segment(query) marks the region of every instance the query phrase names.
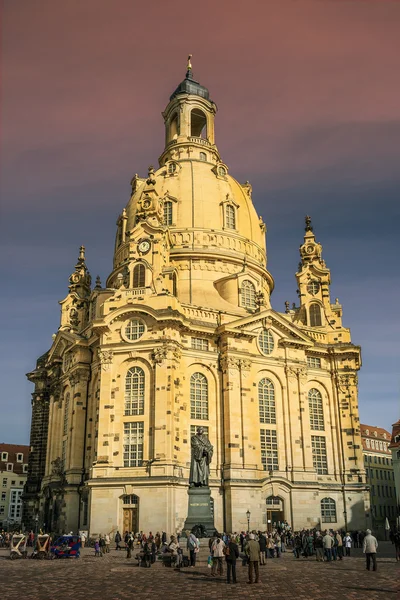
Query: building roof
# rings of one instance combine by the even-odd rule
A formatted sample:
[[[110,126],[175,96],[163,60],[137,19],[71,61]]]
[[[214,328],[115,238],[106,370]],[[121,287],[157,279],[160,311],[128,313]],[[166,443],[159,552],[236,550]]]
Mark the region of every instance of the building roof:
[[[392,425],[392,431],[391,442],[389,446],[390,449],[399,448],[400,448],[400,418],[397,422]]]
[[[389,445],[391,434],[383,428],[364,424],[360,424],[360,430],[362,441],[362,445],[363,451],[374,452],[385,455],[390,454]]]
[[[12,472],[20,475],[24,473],[23,469],[23,465],[28,463],[28,459],[29,455],[30,447],[25,445],[8,444],[4,443],[0,443],[0,471],[6,471],[11,473]],[[23,461],[17,461],[17,454],[23,454]],[[8,462],[9,463],[13,464],[13,469],[10,471],[7,467]],[[7,460],[2,460],[3,453],[7,453]]]
[[[193,79],[193,75],[191,67],[189,68],[186,73],[185,79],[180,83],[174,92],[170,97],[170,101],[179,94],[185,94],[196,95],[201,97],[209,101],[209,92],[207,88],[201,85]]]

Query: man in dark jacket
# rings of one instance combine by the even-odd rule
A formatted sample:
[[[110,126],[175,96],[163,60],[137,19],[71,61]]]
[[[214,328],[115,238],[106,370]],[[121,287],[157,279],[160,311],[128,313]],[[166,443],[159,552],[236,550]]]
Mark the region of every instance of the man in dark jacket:
[[[239,557],[239,549],[234,536],[230,534],[227,544],[225,548],[225,556],[227,567],[227,583],[230,584],[231,582],[231,575],[233,584],[237,584],[236,575],[236,561]]]
[[[265,565],[266,563],[265,559],[266,559],[267,540],[264,534],[260,533],[258,543],[259,541],[260,551],[260,565]]]

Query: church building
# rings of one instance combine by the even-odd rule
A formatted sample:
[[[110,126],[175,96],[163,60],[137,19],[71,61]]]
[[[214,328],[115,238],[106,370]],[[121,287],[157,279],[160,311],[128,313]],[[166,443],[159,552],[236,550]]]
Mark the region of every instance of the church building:
[[[217,148],[214,125],[217,109],[206,88],[195,81],[189,60],[186,76],[171,96],[164,112],[165,142],[157,169],[149,167],[147,177],[133,176],[129,201],[118,217],[112,270],[104,286],[98,277],[93,288],[83,246],[69,282],[69,292],[61,302],[60,325],[49,350],[39,358],[28,378],[34,385],[28,478],[24,493],[24,525],[31,529],[38,515],[40,526],[52,531],[87,530],[91,534],[130,530],[175,532],[181,530],[187,517],[191,437],[201,425],[214,448],[209,478],[215,527],[220,530],[269,529],[274,522],[286,520],[294,529],[305,527],[362,529],[369,515],[369,495],[366,486],[358,411],[357,372],[361,365],[360,347],[352,344],[349,329],[342,326],[342,306],[330,297],[331,273],[322,257],[322,248],[307,217],[297,274],[298,303],[279,313],[270,306],[274,280],[267,268],[266,226],[254,208],[250,182],[240,183],[231,175]]]

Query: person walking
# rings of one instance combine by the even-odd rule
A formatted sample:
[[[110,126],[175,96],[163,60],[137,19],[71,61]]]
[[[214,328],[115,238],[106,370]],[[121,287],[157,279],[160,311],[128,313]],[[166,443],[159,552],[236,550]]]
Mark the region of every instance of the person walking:
[[[120,549],[121,535],[120,533],[117,529],[114,540],[116,545],[116,550],[120,550],[121,548]]]
[[[363,542],[363,552],[366,556],[366,568],[369,572],[370,568],[371,559],[373,566],[373,571],[377,571],[377,565],[376,556],[378,545],[377,539],[373,536],[371,530],[367,528],[366,533]]]
[[[346,557],[350,557],[350,553],[353,541],[351,536],[350,536],[349,532],[347,532],[345,538],[344,537],[345,553]]]
[[[236,561],[239,557],[239,548],[235,540],[235,537],[231,534],[228,538],[228,542],[225,548],[225,557],[227,568],[227,584],[231,584],[231,576],[232,578],[232,583],[235,584],[237,583],[236,574]]]
[[[106,533],[105,536],[105,552],[108,553],[110,552],[110,541],[111,543],[110,535]]]
[[[190,563],[190,567],[194,568],[196,565],[196,560],[197,554],[199,550],[199,541],[192,531],[187,540],[187,550],[189,551]]]
[[[248,573],[249,579],[248,584],[253,584],[253,570],[255,575],[255,583],[259,583],[259,561],[260,547],[259,542],[255,540],[255,537],[253,533],[249,534],[249,539],[245,547],[245,552],[248,557]]]
[[[211,547],[212,565],[212,569],[211,574],[214,578],[217,573],[221,576],[223,575],[223,561],[225,544],[219,535],[213,542]]]

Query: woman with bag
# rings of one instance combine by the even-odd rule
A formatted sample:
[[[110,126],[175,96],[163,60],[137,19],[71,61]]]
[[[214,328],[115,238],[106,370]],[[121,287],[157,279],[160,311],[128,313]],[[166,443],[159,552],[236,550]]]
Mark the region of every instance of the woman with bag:
[[[229,535],[228,538],[228,542],[224,550],[225,558],[227,566],[227,583],[230,584],[232,579],[233,584],[237,584],[236,575],[236,561],[239,557],[239,549],[237,544],[233,535]]]

